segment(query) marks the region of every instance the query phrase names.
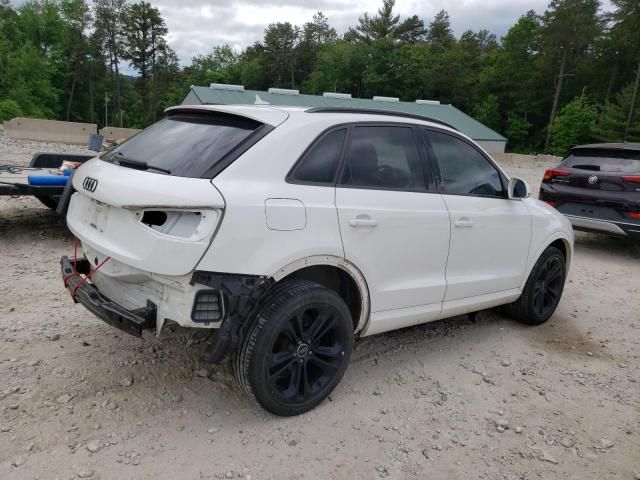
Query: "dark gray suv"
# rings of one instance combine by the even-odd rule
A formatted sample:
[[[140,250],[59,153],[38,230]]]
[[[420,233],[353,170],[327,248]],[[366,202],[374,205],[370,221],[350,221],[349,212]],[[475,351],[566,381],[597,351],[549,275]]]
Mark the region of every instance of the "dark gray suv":
[[[539,198],[554,207],[567,216],[576,230],[592,231],[619,236],[640,238],[640,143],[605,143],[574,146],[558,167],[546,171],[541,186]]]

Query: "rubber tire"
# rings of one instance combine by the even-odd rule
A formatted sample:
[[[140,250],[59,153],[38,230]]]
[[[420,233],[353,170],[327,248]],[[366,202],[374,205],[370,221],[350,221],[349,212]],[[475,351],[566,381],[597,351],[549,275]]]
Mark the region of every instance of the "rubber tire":
[[[342,378],[350,360],[354,340],[352,320],[349,309],[345,303],[335,292],[320,285],[306,280],[291,280],[275,286],[268,294],[244,332],[239,347],[234,353],[232,360],[233,374],[240,387],[266,410],[278,416],[292,416],[301,414],[314,408],[330,394]],[[273,332],[279,331],[279,323],[288,321],[291,313],[306,304],[320,302],[330,304],[341,313],[339,320],[346,333],[344,360],[335,376],[320,394],[305,403],[292,406],[279,401],[271,392],[264,371],[265,357],[271,346]]]
[[[43,196],[38,196],[34,197],[37,198],[42,204],[51,209],[55,211],[57,209],[59,197]]]
[[[560,257],[563,266],[562,285],[560,293],[560,299],[564,289],[564,285],[566,278],[566,258],[562,251],[555,247],[549,246],[539,257],[530,274],[523,290],[522,294],[518,300],[504,307],[508,315],[521,322],[530,325],[540,325],[547,321],[553,314],[557,306],[547,315],[539,315],[534,311],[533,304],[533,294],[535,283],[541,268],[548,259],[554,256]]]

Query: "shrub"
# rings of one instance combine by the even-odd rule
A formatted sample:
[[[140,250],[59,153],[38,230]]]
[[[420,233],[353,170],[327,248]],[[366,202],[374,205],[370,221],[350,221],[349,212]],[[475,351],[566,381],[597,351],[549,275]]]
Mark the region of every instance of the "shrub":
[[[14,100],[6,99],[1,101],[0,102],[0,122],[6,121],[22,115],[20,107]]]
[[[589,142],[592,136],[592,128],[597,119],[598,115],[596,107],[591,104],[583,97],[577,97],[563,107],[551,126],[551,153],[558,156],[564,156],[572,145]]]

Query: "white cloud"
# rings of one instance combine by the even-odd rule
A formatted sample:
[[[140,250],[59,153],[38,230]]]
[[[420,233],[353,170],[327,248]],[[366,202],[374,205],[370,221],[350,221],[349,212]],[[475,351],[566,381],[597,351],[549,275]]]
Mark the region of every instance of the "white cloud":
[[[262,39],[264,30],[269,23],[288,21],[299,26],[310,20],[315,12],[320,10],[328,17],[331,24],[340,34],[345,32],[349,26],[355,26],[360,15],[366,11],[373,15],[382,4],[381,0],[284,0],[147,0],[160,9],[169,29],[168,41],[180,58],[181,63],[187,64],[196,53],[208,53],[213,46],[227,43],[238,51]],[[468,29],[475,30],[488,29],[499,37],[504,35],[520,16],[532,9],[539,13],[544,12],[549,0],[396,0],[395,11],[403,17],[416,14],[428,24],[436,13],[443,9],[449,13],[454,31],[458,36]],[[610,8],[610,0],[602,0],[603,8]],[[12,0],[14,5],[21,5],[26,0]],[[128,0],[132,3],[138,0]]]
[[[182,0],[178,2],[171,0],[151,0],[152,4],[160,9],[169,29],[169,43],[176,51],[182,63],[188,63],[191,57],[197,53],[207,53],[213,46],[227,43],[239,50],[262,39],[263,31],[269,23],[288,21],[299,26],[310,19],[319,9],[328,17],[331,24],[340,33],[355,25],[359,16],[364,12],[375,13],[382,3],[378,0],[363,0],[359,2],[340,0],[243,0],[230,2],[222,0]],[[547,5],[547,0],[397,0],[396,11],[403,17],[416,14],[428,24],[438,11],[444,9],[449,12],[455,33],[459,35],[467,29],[477,30],[485,28],[500,36],[505,34],[508,28],[530,8],[542,13]]]

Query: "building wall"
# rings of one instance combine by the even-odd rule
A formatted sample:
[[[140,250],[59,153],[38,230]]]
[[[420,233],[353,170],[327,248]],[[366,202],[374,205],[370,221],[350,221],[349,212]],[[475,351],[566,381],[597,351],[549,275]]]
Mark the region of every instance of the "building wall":
[[[489,153],[504,153],[506,146],[506,141],[497,141],[479,140],[481,141],[476,141],[483,149]]]

